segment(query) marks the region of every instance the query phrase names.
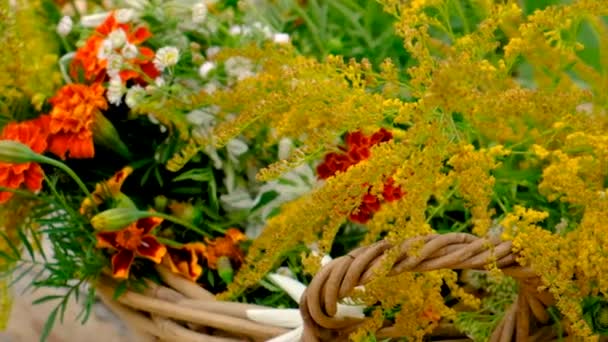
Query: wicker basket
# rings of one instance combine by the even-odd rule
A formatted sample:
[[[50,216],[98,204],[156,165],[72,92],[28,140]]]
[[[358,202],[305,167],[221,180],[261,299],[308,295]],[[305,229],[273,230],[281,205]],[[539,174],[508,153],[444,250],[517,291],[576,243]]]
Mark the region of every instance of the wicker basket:
[[[354,250],[347,255],[337,258],[321,269],[306,290],[299,305],[304,324],[303,341],[342,341],[362,323],[361,319],[335,317],[338,302],[357,286],[366,284],[373,276],[376,269],[384,266],[385,252],[396,247],[399,255],[389,274],[405,272],[421,272],[442,269],[484,269],[491,257],[504,273],[515,278],[519,284],[519,293],[517,299],[507,311],[504,318],[492,334],[491,341],[509,342],[514,341],[550,341],[557,337],[552,327],[546,325],[550,320],[546,308],[555,302],[549,292],[538,292],[539,278],[529,269],[518,265],[511,250],[511,242],[505,242],[498,239],[484,239],[463,233],[452,233],[441,235],[431,235],[409,239],[396,246],[384,241]],[[135,330],[152,340],[175,341],[241,341],[246,340],[263,341],[287,332],[287,330],[254,322],[247,318],[246,310],[264,308],[256,305],[217,301],[212,294],[188,280],[175,275],[163,267],[157,269],[166,287],[151,283],[145,293],[128,291],[116,300],[112,299],[115,283],[109,278],[103,278],[98,285],[99,292],[106,304]],[[433,341],[469,341],[448,324],[442,324],[433,332]],[[387,324],[376,332],[377,338],[398,337],[402,336],[399,330]],[[416,245],[416,256],[408,256],[408,251]]]

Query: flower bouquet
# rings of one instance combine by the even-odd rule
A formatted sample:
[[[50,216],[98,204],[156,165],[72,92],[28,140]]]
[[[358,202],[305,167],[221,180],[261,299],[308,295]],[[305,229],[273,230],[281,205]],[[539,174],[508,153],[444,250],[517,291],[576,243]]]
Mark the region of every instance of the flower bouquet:
[[[211,1],[128,0],[113,2],[3,1],[0,13],[0,45],[8,52],[1,56],[0,99],[0,263],[3,285],[34,272],[32,286],[63,288],[65,294],[42,297],[37,302],[56,302],[40,339],[45,339],[73,296],[83,302],[83,323],[98,298],[143,338],[186,341],[304,341],[450,340],[501,341],[599,340],[608,332],[608,290],[606,241],[608,153],[606,111],[608,8],[599,0],[533,2],[448,0],[426,1]]]

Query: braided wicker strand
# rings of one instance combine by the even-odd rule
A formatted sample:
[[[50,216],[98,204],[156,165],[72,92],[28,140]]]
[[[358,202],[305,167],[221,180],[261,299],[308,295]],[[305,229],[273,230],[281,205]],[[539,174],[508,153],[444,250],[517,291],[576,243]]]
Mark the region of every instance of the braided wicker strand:
[[[528,268],[518,265],[511,250],[511,243],[493,239],[479,238],[473,235],[462,233],[451,233],[441,235],[430,235],[408,239],[395,247],[384,240],[355,250],[347,255],[334,260],[323,268],[313,279],[303,296],[300,305],[300,309],[305,325],[304,341],[309,342],[343,340],[364,321],[360,319],[336,317],[338,301],[347,296],[355,287],[367,284],[380,268],[386,267],[388,255],[384,252],[397,250],[397,257],[388,275],[395,275],[404,272],[421,272],[442,269],[484,269],[490,260],[495,260],[495,264],[507,275],[514,277],[521,286],[517,299],[506,312],[504,317],[491,336],[491,342],[511,342],[514,337],[516,341],[539,341],[550,336],[551,330],[547,330],[545,334],[531,334],[530,327],[533,320],[541,324],[548,322],[549,318],[546,311],[547,306],[553,305],[553,298],[546,292],[536,291],[540,282],[538,277]],[[395,337],[404,336],[395,327],[385,326],[376,332],[377,337]],[[424,244],[421,248],[417,248],[415,256],[411,252],[414,246],[420,246],[420,242]]]

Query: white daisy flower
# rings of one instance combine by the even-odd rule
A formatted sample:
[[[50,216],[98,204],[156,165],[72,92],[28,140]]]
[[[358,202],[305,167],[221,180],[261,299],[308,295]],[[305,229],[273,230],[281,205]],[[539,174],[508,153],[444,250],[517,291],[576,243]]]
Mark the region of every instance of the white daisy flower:
[[[102,12],[81,17],[80,21],[80,25],[84,27],[91,28],[97,27],[105,21],[109,14],[109,12]]]
[[[111,78],[107,89],[107,94],[106,94],[108,101],[112,104],[116,105],[120,105],[122,97],[125,91],[125,88],[120,77]]]
[[[201,2],[196,4],[192,7],[192,22],[196,24],[199,24],[204,22],[207,16],[208,12],[207,6],[205,2]]]
[[[159,77],[155,78],[154,83],[157,87],[161,87],[165,85],[166,81],[165,83],[164,77],[163,79],[160,75]]]
[[[123,57],[117,54],[113,53],[114,54],[110,54],[107,58],[107,62],[106,71],[108,75],[112,78],[114,78],[118,77],[120,72],[122,69],[124,62],[124,61]]]
[[[167,46],[159,49],[156,53],[154,60],[154,64],[156,68],[160,71],[164,70],[167,67],[177,64],[179,57],[179,51],[176,47],[172,46]]]
[[[134,85],[128,89],[127,94],[126,92],[125,103],[131,108],[133,108],[137,106],[141,101],[145,95],[146,93],[144,89],[140,86],[138,85]]]
[[[137,57],[139,53],[138,49],[135,45],[130,43],[126,43],[121,50],[121,53],[124,58],[128,59],[132,59]]]
[[[241,26],[239,25],[234,25],[229,28],[229,34],[233,36],[239,35],[243,33],[243,30]]]
[[[107,59],[109,56],[114,54],[114,49],[112,41],[108,39],[104,39],[98,51],[97,56],[98,59],[103,60]]]
[[[210,72],[212,70],[216,68],[216,63],[211,61],[206,61],[200,66],[198,72],[201,78],[206,78]]]
[[[57,32],[60,36],[64,37],[68,35],[71,31],[73,26],[73,22],[70,16],[65,16],[63,17],[62,17],[57,26]]]
[[[207,58],[211,58],[219,53],[221,49],[219,46],[212,46],[208,48],[207,47],[206,54]]]
[[[119,29],[114,30],[108,35],[107,39],[110,40],[113,48],[120,48],[127,42],[127,38],[126,34],[124,30],[119,28]]]
[[[134,17],[136,12],[132,9],[128,9],[124,8],[126,9],[120,9],[116,11],[116,20],[120,23],[127,23],[131,21]]]
[[[285,33],[275,33],[273,36],[273,41],[276,43],[280,44],[289,43],[290,39],[289,34]]]
[[[203,90],[208,94],[212,94],[216,91],[221,87],[221,85],[218,81],[214,80],[212,81],[207,83],[203,86]]]
[[[253,65],[252,61],[247,58],[240,56],[229,57],[225,62],[225,69],[228,76],[235,78],[239,81],[254,75],[253,70]]]

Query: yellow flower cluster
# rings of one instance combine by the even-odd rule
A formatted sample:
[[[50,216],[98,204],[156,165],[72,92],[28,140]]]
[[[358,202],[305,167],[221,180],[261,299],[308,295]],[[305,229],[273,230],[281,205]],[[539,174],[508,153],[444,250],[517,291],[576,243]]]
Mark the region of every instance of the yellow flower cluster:
[[[52,29],[54,24],[48,22],[47,18],[41,17],[37,9],[41,6],[40,1],[27,1],[19,0],[12,7],[9,1],[3,1],[0,5],[0,45],[3,49],[0,59],[0,114],[11,117],[15,114],[7,112],[8,108],[18,108],[23,106],[11,105],[15,103],[19,103],[24,100],[31,103],[36,110],[40,110],[45,100],[54,93],[61,81],[61,76],[57,69],[58,58],[57,54],[58,48]]]
[[[40,204],[30,198],[26,198],[16,194],[11,201],[0,206],[0,244],[0,252],[5,253],[14,257],[14,248],[20,246],[20,238],[17,232],[22,231],[28,232],[31,231],[30,223],[28,218],[34,208]],[[12,299],[7,287],[11,280],[6,277],[0,277],[0,331],[8,321],[11,307]],[[0,258],[0,273],[4,272],[15,265],[8,264],[9,260],[4,258]]]
[[[574,1],[571,5],[552,6],[525,17],[515,1],[465,1],[453,0],[411,1],[383,0],[386,10],[398,19],[396,27],[415,62],[404,78],[388,60],[377,73],[367,62],[346,61],[333,56],[322,62],[298,56],[288,47],[270,47],[225,51],[219,59],[242,55],[260,63],[259,73],[229,89],[215,92],[209,100],[220,105],[223,115],[236,112],[240,115],[219,125],[214,134],[219,146],[238,134],[251,134],[264,125],[271,125],[271,144],[286,136],[301,142],[299,152],[259,173],[260,180],[269,180],[300,163],[320,156],[323,151],[336,151],[343,133],[359,130],[367,132],[391,125],[392,141],[372,147],[369,158],[323,181],[313,192],[283,206],[280,214],[269,220],[261,236],[253,242],[245,264],[223,297],[234,296],[256,283],[279,262],[282,255],[302,244],[317,242],[322,253],[330,251],[340,228],[367,191],[379,197],[389,176],[405,195],[393,202],[384,204],[366,224],[367,232],[361,244],[369,244],[383,237],[396,244],[406,238],[434,232],[433,221],[439,210],[454,203],[464,204],[473,233],[483,237],[497,221],[504,229],[502,239],[512,240],[519,262],[538,273],[545,287],[556,297],[558,307],[567,319],[569,334],[588,338],[592,332],[582,319],[580,300],[589,294],[608,294],[608,281],[602,278],[608,270],[607,240],[601,230],[608,217],[608,202],[604,183],[608,173],[608,148],[605,77],[577,55],[576,27],[585,20],[600,34],[600,48],[608,52],[607,28],[600,16],[608,14],[608,7],[591,0]],[[380,304],[369,324],[355,335],[363,339],[384,317],[382,313],[400,304],[402,309],[394,318],[399,329],[418,339],[430,330],[420,318],[426,304],[431,303],[431,311],[447,317],[453,313],[441,303],[440,285],[446,283],[465,306],[476,307],[480,302],[457,287],[454,273],[440,271],[423,275],[403,274],[387,280],[382,272],[367,286],[363,301]],[[517,75],[521,59],[531,65],[535,76],[532,84],[525,84]],[[506,188],[514,194],[507,206],[495,195]],[[313,274],[318,268],[318,258],[308,258],[307,269]],[[450,24],[459,19],[462,29],[457,30]],[[194,142],[189,148],[193,151],[204,142]],[[408,286],[407,295],[394,290]],[[608,58],[600,63],[608,71]],[[474,20],[465,11],[475,11]],[[518,197],[519,190],[528,197]],[[408,78],[406,86],[400,80]]]

